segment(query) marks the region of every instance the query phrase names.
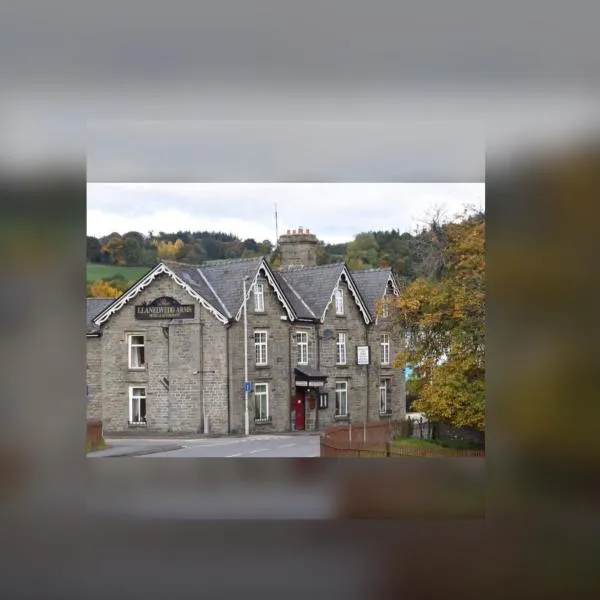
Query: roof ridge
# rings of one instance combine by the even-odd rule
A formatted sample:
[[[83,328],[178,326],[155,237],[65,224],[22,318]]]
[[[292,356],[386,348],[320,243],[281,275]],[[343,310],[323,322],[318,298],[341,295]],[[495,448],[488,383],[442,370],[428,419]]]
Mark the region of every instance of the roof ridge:
[[[390,271],[393,269],[390,267],[377,267],[379,268],[364,269],[360,269],[350,270],[352,274],[356,273],[375,272],[381,272]]]
[[[255,257],[239,258],[222,259],[218,259],[207,261],[205,261],[198,265],[192,265],[195,267],[216,266],[220,265],[246,262],[257,261],[261,262],[264,258],[263,254]]]
[[[278,269],[277,272],[284,273],[292,271],[296,271],[316,269],[318,268],[323,269],[321,268],[341,267],[345,265],[344,261],[337,263],[333,263],[322,265],[315,265],[305,266],[295,265],[282,268]]]

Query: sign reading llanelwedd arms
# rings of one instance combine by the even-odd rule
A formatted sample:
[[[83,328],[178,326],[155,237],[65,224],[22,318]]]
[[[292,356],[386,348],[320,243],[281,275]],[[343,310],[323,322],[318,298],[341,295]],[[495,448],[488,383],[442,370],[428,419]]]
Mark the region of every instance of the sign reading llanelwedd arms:
[[[143,320],[156,319],[171,319],[194,318],[195,314],[195,304],[183,305],[171,297],[159,297],[150,303],[146,303],[135,306],[135,318]]]

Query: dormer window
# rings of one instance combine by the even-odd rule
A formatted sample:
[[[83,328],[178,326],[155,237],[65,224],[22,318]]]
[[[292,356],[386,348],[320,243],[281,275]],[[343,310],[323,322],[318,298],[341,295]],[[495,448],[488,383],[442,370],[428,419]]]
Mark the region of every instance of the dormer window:
[[[343,290],[340,288],[336,288],[334,293],[335,299],[336,315],[344,315],[344,301]]]
[[[254,286],[254,308],[255,312],[264,312],[264,288],[262,283],[257,282]]]

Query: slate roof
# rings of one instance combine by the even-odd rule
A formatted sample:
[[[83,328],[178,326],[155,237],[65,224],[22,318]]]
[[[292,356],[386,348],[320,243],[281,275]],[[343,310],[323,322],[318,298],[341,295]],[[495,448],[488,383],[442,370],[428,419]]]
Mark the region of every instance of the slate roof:
[[[376,302],[384,295],[391,272],[391,268],[383,268],[381,269],[373,269],[361,271],[352,271],[351,275],[356,284],[363,299],[373,317],[376,312]]]
[[[291,267],[278,272],[278,276],[286,280],[301,297],[312,311],[316,317],[320,318],[331,298],[331,296],[344,267],[344,263],[337,263],[328,265],[305,267]]]
[[[166,266],[227,319],[235,318],[243,302],[243,278],[247,276],[250,283],[254,278],[265,257],[246,258],[206,262],[201,265],[191,265],[169,261],[161,261]],[[272,272],[275,280],[288,303],[298,318],[310,320],[320,319],[331,298],[334,289],[345,267],[344,262],[335,264],[306,267],[290,267]],[[348,272],[356,285],[359,294],[372,316],[376,314],[376,301],[384,295],[391,272],[390,268]],[[115,300],[111,298],[88,298],[86,305],[88,333],[98,330],[91,321]]]
[[[243,285],[242,281],[245,276],[249,276],[248,286],[256,274],[263,260],[263,256],[258,258],[224,260],[203,263],[200,268],[208,281],[216,292],[220,299],[226,306],[231,316],[235,316],[243,303]]]
[[[112,298],[86,298],[86,329],[87,333],[93,333],[99,329],[92,323],[93,319],[116,299]]]

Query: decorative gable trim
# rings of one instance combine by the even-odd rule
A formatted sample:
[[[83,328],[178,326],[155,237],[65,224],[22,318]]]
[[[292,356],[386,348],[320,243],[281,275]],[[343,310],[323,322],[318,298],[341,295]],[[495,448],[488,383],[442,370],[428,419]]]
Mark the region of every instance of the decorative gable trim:
[[[218,320],[225,325],[228,321],[227,317],[224,315],[195,291],[170,269],[164,263],[160,263],[144,277],[110,305],[92,321],[97,327],[104,323],[113,315],[124,307],[129,301],[138,296],[140,292],[147,288],[159,275],[166,274],[172,279],[193,298],[197,301]]]
[[[346,282],[355,302],[361,313],[366,324],[371,323],[371,318],[370,313],[359,292],[358,288],[353,280],[347,267],[344,265],[336,283],[333,289],[329,300],[320,319],[321,323],[324,323],[325,318],[327,311],[332,303],[334,302],[335,291],[339,285],[339,284],[342,279]]]
[[[274,292],[286,311],[288,318],[292,321],[296,320],[297,318],[292,308],[276,280],[267,262],[263,259],[252,281],[247,289],[246,296],[246,302],[248,302],[254,286],[257,281],[259,275],[262,271]],[[243,308],[244,304],[242,299],[242,303],[235,317],[236,321],[239,321],[242,315]]]
[[[388,279],[386,282],[386,286],[384,290],[384,296],[387,291],[387,286],[391,283],[393,289],[394,295],[399,296],[400,294],[400,290],[395,278],[392,272],[390,270],[390,274]]]

